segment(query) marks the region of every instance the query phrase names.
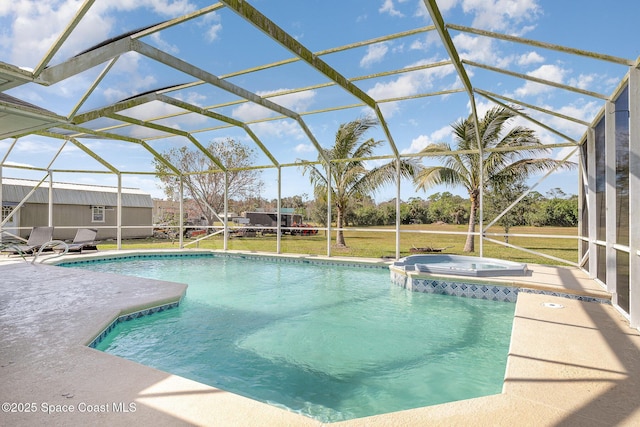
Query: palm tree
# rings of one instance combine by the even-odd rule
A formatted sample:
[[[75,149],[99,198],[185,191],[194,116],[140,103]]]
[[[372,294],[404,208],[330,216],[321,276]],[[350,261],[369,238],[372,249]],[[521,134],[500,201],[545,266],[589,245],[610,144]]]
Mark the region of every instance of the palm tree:
[[[397,175],[397,160],[369,170],[366,167],[366,160],[383,141],[371,139],[360,141],[367,131],[379,123],[376,119],[368,116],[341,125],[336,133],[334,146],[328,150],[323,148],[318,157],[318,164],[302,162],[303,174],[308,174],[317,199],[321,200],[326,197],[328,184],[330,175],[331,191],[331,200],[336,210],[336,225],[337,229],[336,242],[337,247],[346,247],[343,231],[344,219],[351,202],[360,199],[362,195],[368,195],[387,183],[395,182]],[[420,166],[413,158],[409,160],[399,160],[401,176],[413,179]],[[329,160],[330,164],[326,165],[325,159]]]
[[[557,166],[570,168],[576,164],[537,156],[549,151],[539,140],[533,130],[519,126],[514,127],[507,131],[503,130],[508,120],[515,116],[514,112],[506,108],[498,106],[490,109],[478,123],[480,143],[484,155],[480,165],[479,146],[476,138],[475,123],[471,115],[465,120],[460,120],[452,125],[456,145],[455,150],[447,143],[431,143],[420,152],[424,154],[445,153],[435,156],[443,162],[442,166],[427,167],[421,170],[416,179],[417,189],[425,190],[433,185],[444,184],[451,187],[461,185],[467,189],[471,204],[467,239],[463,251],[474,252],[474,237],[476,217],[479,204],[480,184],[480,171],[482,166],[484,185],[498,186],[526,179],[533,174],[549,170]],[[452,151],[469,151],[471,152],[454,153]]]

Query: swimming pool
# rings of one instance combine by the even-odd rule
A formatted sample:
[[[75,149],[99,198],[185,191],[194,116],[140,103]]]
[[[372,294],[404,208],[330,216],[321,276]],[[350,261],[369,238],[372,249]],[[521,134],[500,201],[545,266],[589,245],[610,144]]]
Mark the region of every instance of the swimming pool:
[[[390,283],[387,269],[329,265],[306,262],[289,262],[221,256],[203,257],[150,258],[104,261],[73,265],[81,268],[189,283],[188,293],[179,308],[121,323],[97,346],[101,350],[232,392],[298,412],[323,422],[337,421],[498,393],[502,388],[515,304],[409,292]]]

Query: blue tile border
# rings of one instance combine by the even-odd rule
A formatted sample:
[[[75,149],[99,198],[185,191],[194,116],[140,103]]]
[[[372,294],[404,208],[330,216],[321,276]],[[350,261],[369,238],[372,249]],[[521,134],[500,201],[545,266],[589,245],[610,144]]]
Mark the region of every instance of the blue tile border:
[[[54,264],[63,267],[70,267],[76,264],[84,264],[99,263],[107,261],[128,260],[156,259],[189,257],[196,258],[200,257],[209,258],[217,257],[220,258],[232,258],[252,260],[264,260],[283,263],[304,264],[311,264],[333,266],[388,269],[388,263],[374,263],[342,261],[336,261],[320,259],[312,259],[308,257],[302,257],[298,258],[294,257],[264,255],[242,254],[207,253],[200,252],[198,253],[188,253],[150,254],[112,255],[101,258],[96,258],[81,260],[65,261]]]
[[[433,293],[472,298],[496,301],[511,302],[516,302],[517,296],[517,288],[498,286],[491,284],[482,284],[459,282],[454,282],[425,279],[413,279],[412,290],[420,292]]]
[[[106,261],[129,260],[152,259],[175,258],[183,258],[191,257],[189,258],[203,257],[210,258],[216,256],[214,253],[192,253],[194,254],[186,253],[184,254],[172,253],[166,254],[142,254],[120,255],[113,255],[97,258],[59,262],[54,265],[64,267],[70,267],[77,264],[86,264],[101,263]]]
[[[611,300],[606,298],[601,298],[583,295],[572,294],[553,291],[549,291],[536,289],[524,288],[520,288],[520,292],[524,293],[537,294],[542,294],[552,296],[556,296],[574,300],[589,302],[593,302],[603,304],[611,304]]]
[[[298,258],[294,257],[262,255],[240,254],[215,254],[216,257],[224,257],[254,260],[264,260],[282,263],[303,264],[309,264],[329,266],[354,267],[362,268],[383,269],[388,269],[389,265],[387,264],[359,262],[341,261],[336,261],[321,259],[314,259],[303,257]]]
[[[161,305],[122,315],[121,315],[113,321],[94,338],[87,346],[91,348],[95,348],[101,342],[112,332],[119,323],[128,321],[160,312],[179,307],[181,301],[177,301],[170,303]]]
[[[604,304],[611,304],[610,299],[561,292],[512,286],[505,286],[489,283],[484,284],[445,280],[441,280],[433,278],[417,277],[409,277],[408,275],[391,271],[391,279],[394,284],[406,289],[417,292],[440,294],[463,297],[496,301],[511,302],[516,303],[519,292],[534,294],[540,294],[559,297],[587,302],[592,302]]]

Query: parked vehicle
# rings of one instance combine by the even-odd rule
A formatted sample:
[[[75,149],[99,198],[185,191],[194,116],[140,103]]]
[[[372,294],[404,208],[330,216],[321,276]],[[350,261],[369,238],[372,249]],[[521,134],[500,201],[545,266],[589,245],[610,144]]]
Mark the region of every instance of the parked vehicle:
[[[237,234],[242,230],[242,235],[246,235],[249,230],[258,232],[262,234],[274,234],[277,232],[278,220],[278,212],[245,212],[243,220],[244,227],[235,233]],[[282,234],[301,235],[313,235],[317,234],[317,230],[313,229],[313,226],[302,222],[302,215],[291,213],[280,213],[280,217]]]

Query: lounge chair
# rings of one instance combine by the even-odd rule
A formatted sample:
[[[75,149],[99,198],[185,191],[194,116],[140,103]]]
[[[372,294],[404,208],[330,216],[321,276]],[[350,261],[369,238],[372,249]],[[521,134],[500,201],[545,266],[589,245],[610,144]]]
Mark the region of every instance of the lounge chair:
[[[26,244],[13,244],[1,250],[3,253],[12,254],[25,255],[33,254],[39,250],[41,246],[53,240],[53,235],[54,227],[34,227],[31,232]]]
[[[68,248],[68,252],[79,252],[81,253],[85,250],[97,250],[97,245],[96,247],[95,241],[97,234],[97,230],[95,229],[83,228],[78,229],[74,238],[72,242],[67,244]],[[63,245],[58,245],[53,249],[57,252],[62,252],[64,249]]]

